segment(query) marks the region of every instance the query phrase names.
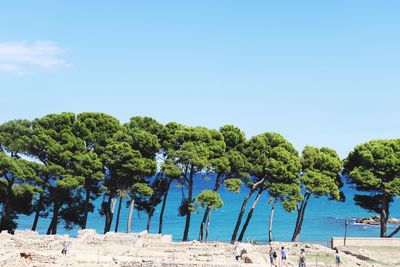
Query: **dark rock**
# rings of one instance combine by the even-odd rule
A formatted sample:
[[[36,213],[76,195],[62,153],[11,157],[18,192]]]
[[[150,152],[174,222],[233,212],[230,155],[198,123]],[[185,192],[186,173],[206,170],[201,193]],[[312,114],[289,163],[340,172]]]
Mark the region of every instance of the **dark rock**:
[[[356,223],[368,225],[380,225],[380,216],[372,216],[370,217],[356,218],[355,221]],[[400,224],[400,219],[396,218],[389,218],[388,221],[389,224]]]

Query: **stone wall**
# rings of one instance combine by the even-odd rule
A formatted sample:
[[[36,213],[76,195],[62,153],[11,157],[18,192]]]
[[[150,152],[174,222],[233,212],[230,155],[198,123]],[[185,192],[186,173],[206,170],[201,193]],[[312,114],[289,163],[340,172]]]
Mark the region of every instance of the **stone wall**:
[[[396,247],[400,247],[400,238],[367,238],[350,237],[346,238],[346,246],[353,247],[368,247],[379,246]],[[343,247],[344,245],[344,238],[342,237],[332,237],[331,240],[331,248],[339,247]]]

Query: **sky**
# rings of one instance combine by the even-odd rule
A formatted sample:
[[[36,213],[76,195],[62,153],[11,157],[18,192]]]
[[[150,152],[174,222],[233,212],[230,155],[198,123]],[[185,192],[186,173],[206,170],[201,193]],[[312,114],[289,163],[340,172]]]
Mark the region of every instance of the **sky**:
[[[342,158],[358,144],[372,139],[400,137],[400,1],[341,0],[333,1],[116,1],[0,1],[0,123],[14,119],[33,119],[50,113],[95,111],[108,113],[125,122],[132,116],[150,116],[163,123],[174,121],[189,125],[198,125],[217,128],[225,124],[233,124],[239,127],[250,137],[268,131],[282,133],[300,152],[305,145],[326,146],[336,149]]]

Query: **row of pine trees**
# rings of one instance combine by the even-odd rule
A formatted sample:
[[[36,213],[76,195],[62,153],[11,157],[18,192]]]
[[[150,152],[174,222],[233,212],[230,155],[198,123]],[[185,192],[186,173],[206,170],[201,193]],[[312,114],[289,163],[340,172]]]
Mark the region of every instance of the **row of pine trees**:
[[[204,214],[199,229],[198,239],[205,242],[208,237],[208,227],[212,211],[221,207],[223,203],[217,191],[223,187],[232,192],[238,192],[244,187],[249,188],[248,193],[242,201],[236,224],[232,226],[232,242],[242,240],[261,194],[268,194],[271,204],[268,239],[272,240],[273,215],[276,205],[281,205],[288,212],[297,212],[292,241],[299,239],[307,206],[310,200],[324,196],[337,201],[344,201],[344,195],[341,190],[344,181],[353,184],[360,193],[354,196],[355,204],[380,215],[381,225],[380,237],[392,237],[399,231],[400,226],[391,233],[386,233],[390,205],[400,193],[400,139],[375,140],[356,146],[343,161],[334,150],[326,147],[318,148],[306,145],[300,156],[293,145],[281,135],[273,132],[266,132],[247,139],[243,131],[232,125],[226,125],[217,130],[200,127],[192,127],[173,122],[164,125],[149,117],[132,117],[128,123],[122,124],[116,118],[103,113],[88,112],[78,114],[68,113],[52,114],[33,120],[14,120],[3,123],[0,127],[0,204],[1,210],[0,229],[14,232],[17,227],[18,214],[34,215],[32,230],[36,230],[39,220],[44,217],[51,218],[46,234],[56,234],[60,224],[67,229],[75,227],[86,228],[89,213],[94,212],[94,200],[102,198],[100,213],[104,218],[104,233],[109,232],[115,219],[115,230],[118,231],[121,205],[125,201],[129,210],[126,231],[130,233],[133,209],[147,212],[147,227],[149,231],[156,206],[161,205],[158,233],[162,233],[165,206],[172,183],[178,183],[184,192],[178,215],[186,217],[183,233],[183,241],[188,240],[191,216],[196,209],[203,208]],[[201,172],[213,173],[216,177],[214,186],[194,196],[193,189]],[[247,203],[255,195],[253,203]]]

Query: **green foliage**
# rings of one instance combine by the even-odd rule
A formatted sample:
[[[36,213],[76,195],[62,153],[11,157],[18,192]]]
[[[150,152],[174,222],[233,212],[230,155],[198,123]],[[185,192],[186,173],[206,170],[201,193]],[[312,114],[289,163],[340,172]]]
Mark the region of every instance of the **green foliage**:
[[[212,209],[216,209],[221,208],[224,204],[219,195],[219,194],[211,190],[203,190],[201,193],[196,196],[195,200],[198,205],[202,208],[204,208],[208,207]]]
[[[230,162],[228,158],[224,155],[224,156],[216,158],[211,160],[210,164],[211,164],[210,168],[216,173],[224,174],[225,173],[229,173],[231,170]]]
[[[12,153],[13,155],[25,152],[26,141],[30,139],[29,138],[31,130],[31,122],[27,120],[13,120],[0,125],[0,150],[6,151]]]
[[[217,157],[225,150],[225,144],[222,136],[218,131],[212,130],[202,127],[188,127],[173,123],[168,123],[165,128],[163,140],[163,147],[168,159],[179,167],[184,174],[187,166],[193,167],[194,172],[203,170],[208,167],[210,167],[210,160]]]
[[[130,118],[130,122],[124,126],[133,129],[139,129],[151,134],[152,134],[158,138],[161,137],[161,134],[163,130],[164,126],[156,121],[155,119],[148,117],[137,116],[135,117]]]
[[[171,178],[177,178],[182,177],[182,181],[188,187],[188,196],[182,200],[179,210],[179,215],[186,215],[194,210],[192,195],[193,185],[193,178],[195,173],[212,168],[212,164],[222,155],[225,149],[225,144],[222,135],[217,131],[208,129],[204,127],[189,127],[174,123],[168,123],[163,130],[161,136],[164,157],[166,159],[164,164],[162,164],[163,172]]]
[[[316,196],[321,196],[326,195],[335,200],[339,200],[341,197],[340,187],[342,187],[342,183],[340,177],[342,166],[339,156],[334,150],[324,147],[319,149],[310,146],[306,146],[303,151],[301,159],[302,171],[301,179],[306,191]]]
[[[327,147],[317,148],[310,146],[306,146],[302,153],[301,160],[301,182],[305,192],[303,197],[293,198],[285,204],[289,206],[285,209],[297,209],[297,218],[294,233],[291,241],[298,241],[302,227],[306,207],[312,194],[314,197],[327,196],[333,200],[340,200],[344,201],[344,194],[339,190],[343,186],[340,175],[342,165],[339,157],[335,151]]]
[[[171,159],[167,159],[164,163],[161,163],[161,167],[164,174],[169,177],[172,178],[179,178],[183,176],[183,173],[181,169],[176,165],[175,165]]]
[[[228,191],[236,193],[239,193],[242,184],[242,180],[233,178],[228,179],[224,180],[224,183]]]
[[[287,141],[284,137],[276,133],[267,133],[269,132],[255,136],[247,143],[244,153],[247,157],[250,164],[250,174],[255,177],[258,182],[264,179],[263,187],[266,188],[270,196],[279,198],[282,202],[284,208],[288,211],[292,211],[295,202],[301,198],[300,193],[300,182],[299,175],[301,167],[299,157],[297,152],[293,145]]]
[[[350,183],[355,184],[358,190],[367,191],[376,190],[387,193],[389,195],[400,195],[400,139],[394,139],[390,140],[375,140],[356,146],[354,149],[344,161],[344,172],[349,178]]]
[[[32,210],[32,201],[34,194],[38,191],[37,187],[30,184],[30,182],[35,174],[30,163],[25,160],[11,157],[4,154],[5,153],[0,152],[0,205],[2,209],[0,220],[0,230],[6,230],[10,232],[13,232],[17,226],[15,221],[18,217],[18,214],[24,214],[29,215]]]
[[[369,192],[369,195],[360,195],[356,194],[354,197],[355,203],[365,209],[372,211],[379,212],[381,217],[381,228],[380,237],[386,237],[386,227],[389,215],[390,204],[393,200],[393,197],[400,196],[400,139],[392,139],[388,140],[373,140],[357,146],[350,152],[348,157],[344,161],[344,169],[343,173],[347,176],[349,183],[354,184],[358,190]],[[395,231],[388,236],[391,236],[397,232]]]
[[[132,187],[131,189],[132,193],[140,195],[144,197],[150,197],[153,193],[153,189],[150,187],[145,183],[135,183]]]
[[[106,147],[106,160],[105,164],[107,167],[109,174],[109,179],[105,180],[105,185],[107,186],[109,193],[114,195],[118,189],[130,188],[131,187],[142,180],[144,176],[149,176],[155,173],[156,168],[156,164],[154,160],[142,157],[140,152],[136,150],[133,150],[129,144],[125,142],[120,142],[111,144]]]
[[[233,125],[225,125],[220,128],[220,131],[224,138],[225,143],[227,148],[231,149],[238,148],[244,144],[245,140],[245,135],[243,131]]]
[[[33,120],[13,120],[0,125],[0,204],[2,211],[0,227],[13,232],[16,226],[15,221],[19,214],[30,214],[34,211],[43,216],[53,213],[56,223],[63,223],[68,230],[76,225],[85,226],[85,214],[94,210],[92,201],[103,193],[108,201],[117,196],[134,198],[136,208],[152,212],[168,189],[173,178],[181,184],[183,197],[180,213],[186,216],[195,210],[194,201],[201,207],[218,208],[224,205],[216,192],[222,183],[230,192],[240,192],[241,184],[245,183],[249,186],[260,184],[260,189],[267,191],[271,198],[279,200],[287,211],[292,211],[310,195],[326,196],[334,200],[343,200],[340,176],[342,165],[337,153],[331,149],[306,146],[300,158],[293,145],[277,133],[265,133],[255,136],[247,141],[242,130],[232,125],[224,125],[218,131],[202,127],[191,127],[173,122],[163,125],[148,117],[133,116],[124,126],[114,117],[100,112],[50,114]],[[344,161],[344,173],[348,179],[358,190],[368,192],[368,195],[356,195],[353,200],[363,208],[376,212],[389,211],[388,207],[395,197],[400,195],[400,139],[374,140],[357,146]],[[205,190],[193,199],[193,189],[198,172],[214,173],[217,178],[213,190]],[[156,157],[161,159],[157,180],[149,179],[157,170]],[[300,184],[308,195],[300,196]],[[103,204],[103,215],[111,207]]]
[[[355,185],[358,190],[369,192],[371,195],[360,195],[356,194],[354,197],[355,203],[365,209],[372,211],[379,212],[381,217],[381,228],[380,237],[386,237],[386,226],[389,214],[390,204],[393,200],[393,197],[400,196],[400,139],[393,139],[389,140],[373,140],[355,147],[344,161],[344,169],[343,173],[347,176],[349,182]]]
[[[354,199],[355,204],[366,210],[370,212],[374,212],[378,214],[380,214],[383,208],[384,208],[382,204],[382,194],[375,194],[367,195],[359,194],[355,194],[353,199]],[[387,200],[388,204],[393,202],[393,197],[389,197]]]
[[[245,150],[245,154],[251,164],[251,169],[250,171],[251,175],[261,178],[268,178],[267,183],[271,184],[276,179],[295,179],[300,171],[300,164],[297,152],[291,143],[290,143],[280,135],[276,133],[265,133],[256,136],[249,140]]]

